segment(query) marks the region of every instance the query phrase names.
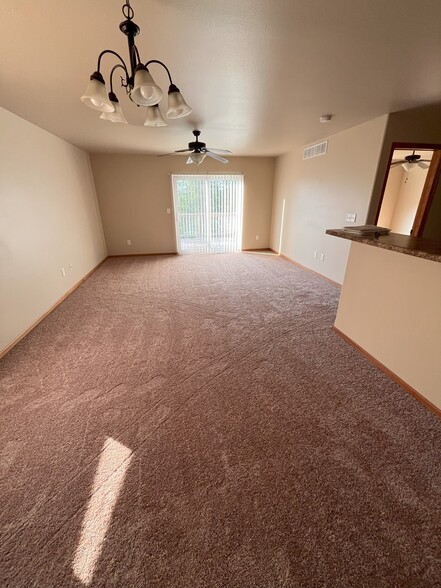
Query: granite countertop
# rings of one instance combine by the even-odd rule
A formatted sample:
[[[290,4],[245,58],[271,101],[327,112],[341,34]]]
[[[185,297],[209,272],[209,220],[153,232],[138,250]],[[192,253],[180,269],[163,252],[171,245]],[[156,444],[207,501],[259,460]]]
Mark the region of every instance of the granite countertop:
[[[349,233],[342,229],[327,229],[326,234],[377,247],[430,260],[441,263],[441,240],[435,240],[392,233],[378,237],[372,236],[361,236]]]

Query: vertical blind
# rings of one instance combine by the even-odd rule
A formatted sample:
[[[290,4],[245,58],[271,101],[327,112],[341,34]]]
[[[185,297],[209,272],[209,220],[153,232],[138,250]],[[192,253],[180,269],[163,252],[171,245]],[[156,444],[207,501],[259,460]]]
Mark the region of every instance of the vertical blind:
[[[240,251],[242,238],[243,198],[243,175],[239,174],[217,175],[172,175],[175,215],[178,249],[179,253],[216,253]]]

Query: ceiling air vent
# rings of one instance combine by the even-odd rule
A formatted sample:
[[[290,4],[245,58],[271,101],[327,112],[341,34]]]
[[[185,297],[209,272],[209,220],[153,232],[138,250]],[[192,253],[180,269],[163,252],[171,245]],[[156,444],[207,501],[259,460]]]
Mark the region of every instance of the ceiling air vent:
[[[328,142],[327,140],[320,143],[311,146],[304,149],[303,156],[303,160],[309,159],[312,158],[323,155],[327,153]]]

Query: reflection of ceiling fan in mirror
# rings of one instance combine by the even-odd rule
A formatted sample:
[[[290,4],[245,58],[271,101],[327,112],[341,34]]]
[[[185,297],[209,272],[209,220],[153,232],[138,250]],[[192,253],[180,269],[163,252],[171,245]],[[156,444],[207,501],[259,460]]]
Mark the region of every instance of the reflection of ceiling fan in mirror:
[[[190,164],[194,163],[200,165],[206,156],[210,157],[222,163],[229,163],[228,159],[222,157],[217,153],[229,154],[232,152],[228,150],[207,148],[205,143],[201,142],[198,138],[201,133],[199,130],[194,130],[193,134],[195,137],[195,141],[189,143],[187,149],[183,149],[170,153],[162,155],[159,155],[159,157],[182,153],[189,153],[188,161],[185,163]]]
[[[417,167],[424,169],[428,169],[432,160],[421,159],[421,155],[417,155],[414,150],[412,154],[406,156],[401,160],[391,162],[391,167],[398,166],[396,165],[401,165],[408,173]]]

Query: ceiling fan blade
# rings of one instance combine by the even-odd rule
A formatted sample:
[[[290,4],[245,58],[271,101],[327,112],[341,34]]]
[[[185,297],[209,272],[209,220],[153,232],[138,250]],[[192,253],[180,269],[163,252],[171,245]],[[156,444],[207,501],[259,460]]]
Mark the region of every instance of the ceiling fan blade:
[[[401,161],[396,161],[391,163],[390,166],[391,167],[395,166],[400,165],[403,163],[406,163],[406,160],[399,160]]]
[[[225,163],[229,163],[229,160],[207,150],[205,153],[208,156],[220,162]]]
[[[223,154],[232,154],[232,151],[223,149],[217,149],[209,147],[207,150],[220,153]]]
[[[430,167],[431,161],[429,160],[420,160],[418,163],[419,167],[421,167],[423,169],[428,169]]]
[[[180,150],[172,152],[165,154],[158,155],[158,157],[162,157],[172,155],[179,153],[191,152],[193,150],[189,149],[182,149],[184,150]]]

